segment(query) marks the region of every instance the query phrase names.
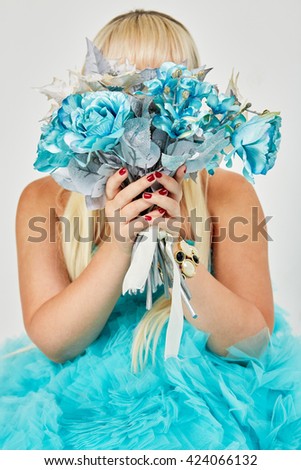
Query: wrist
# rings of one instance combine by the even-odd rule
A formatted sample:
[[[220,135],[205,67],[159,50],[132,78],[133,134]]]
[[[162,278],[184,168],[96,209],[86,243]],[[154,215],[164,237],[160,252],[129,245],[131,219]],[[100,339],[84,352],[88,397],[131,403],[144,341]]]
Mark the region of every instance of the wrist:
[[[116,239],[112,238],[113,239],[109,239],[104,242],[106,245],[107,249],[111,250],[118,255],[125,256],[130,258],[132,253],[133,247],[134,242],[124,241],[117,241]]]
[[[114,255],[115,256],[119,258],[120,256],[123,258],[131,258],[132,250],[132,246],[131,246],[126,242],[117,241],[114,239],[109,238],[111,237],[107,237],[103,239],[102,240],[98,252],[102,252],[105,251],[109,253],[113,253]],[[95,257],[98,254],[96,253]]]

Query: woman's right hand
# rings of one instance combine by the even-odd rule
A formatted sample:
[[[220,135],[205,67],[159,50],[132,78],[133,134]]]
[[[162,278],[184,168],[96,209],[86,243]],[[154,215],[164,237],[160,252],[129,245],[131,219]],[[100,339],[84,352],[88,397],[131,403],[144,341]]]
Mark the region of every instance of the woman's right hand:
[[[153,184],[156,178],[155,173],[148,174],[131,183],[122,189],[120,185],[128,177],[128,172],[126,168],[122,168],[108,178],[106,186],[106,200],[105,213],[110,229],[110,241],[126,252],[131,252],[137,234],[148,226],[147,216],[141,216],[140,213],[149,208],[152,204],[149,200],[142,198],[134,199]],[[159,208],[152,211],[152,217],[162,217],[164,212]]]

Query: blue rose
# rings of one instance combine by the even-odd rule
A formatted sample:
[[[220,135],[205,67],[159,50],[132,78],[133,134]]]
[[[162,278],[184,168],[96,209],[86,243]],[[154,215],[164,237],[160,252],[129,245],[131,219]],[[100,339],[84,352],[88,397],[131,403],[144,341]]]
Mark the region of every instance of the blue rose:
[[[60,108],[54,112],[51,122],[42,128],[42,134],[37,148],[38,156],[34,164],[35,168],[41,171],[48,171],[67,166],[71,158],[76,154],[88,153],[99,150],[107,152],[116,146],[124,132],[124,123],[130,118],[134,116],[127,97],[123,92],[99,91],[70,95],[63,100]]]
[[[235,152],[240,156],[244,163],[244,168],[243,172],[247,179],[253,181],[252,174],[265,174],[274,166],[281,139],[280,130],[282,119],[278,114],[270,112],[260,115],[256,115],[249,120],[239,124],[232,134],[230,139]]]

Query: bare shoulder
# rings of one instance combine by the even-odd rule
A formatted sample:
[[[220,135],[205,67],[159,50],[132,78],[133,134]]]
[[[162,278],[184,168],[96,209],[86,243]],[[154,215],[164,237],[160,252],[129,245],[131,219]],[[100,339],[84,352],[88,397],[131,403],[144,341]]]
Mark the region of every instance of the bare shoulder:
[[[43,214],[51,208],[54,208],[58,216],[62,215],[68,199],[70,195],[70,191],[64,190],[55,181],[51,176],[45,176],[29,183],[22,191],[19,198],[17,210],[17,217],[21,214],[29,214],[33,215],[36,211],[36,215]]]
[[[236,172],[220,168],[217,168],[213,176],[209,176],[208,189],[208,206],[210,214],[222,216],[223,214],[234,215],[242,215],[249,211],[251,207],[258,206],[261,210],[261,205],[253,184],[247,180],[244,176]]]
[[[62,250],[58,232],[59,224],[56,223],[59,215],[58,195],[62,192],[62,188],[55,182],[50,175],[33,181],[26,186],[21,193],[18,203],[15,226],[20,292],[25,328],[27,329],[34,314],[41,305],[68,285],[70,281]]]

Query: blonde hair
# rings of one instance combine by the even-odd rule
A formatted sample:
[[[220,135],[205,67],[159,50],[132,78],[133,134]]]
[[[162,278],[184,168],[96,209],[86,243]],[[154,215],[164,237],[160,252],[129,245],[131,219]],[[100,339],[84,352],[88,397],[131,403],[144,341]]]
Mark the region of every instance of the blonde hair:
[[[167,60],[179,63],[187,59],[187,67],[191,69],[200,66],[199,55],[193,39],[187,29],[179,22],[167,14],[155,11],[133,10],[114,18],[101,29],[93,40],[94,43],[108,59],[129,59],[131,63],[135,63],[137,68],[142,68],[142,65],[155,67]],[[67,243],[64,236],[61,241],[63,253],[71,281],[83,271],[90,261],[92,256],[92,241],[102,240],[106,233],[104,210],[96,211],[87,211],[83,194],[72,192],[65,207],[64,215],[70,222],[70,234],[74,233],[74,220],[78,219],[77,228],[81,237],[85,237],[94,230],[93,237],[89,237],[90,241],[83,243],[79,242],[78,237],[72,237]],[[171,300],[162,295],[155,301],[151,310],[147,311],[135,329],[132,347],[132,370],[135,374],[139,368],[143,369],[147,362],[152,343],[152,361],[155,362],[155,352],[160,334],[169,316]],[[204,224],[208,216],[207,201],[207,193],[208,175],[207,170],[199,171],[196,182],[190,179],[182,181],[183,195],[181,203],[181,214],[186,217],[194,211],[196,217],[201,217],[203,221],[191,227],[192,232],[189,238],[200,240],[200,260],[207,268],[209,260],[211,242],[210,231]],[[99,222],[90,225],[97,217]]]

